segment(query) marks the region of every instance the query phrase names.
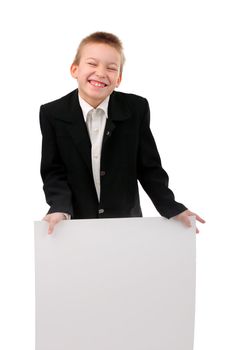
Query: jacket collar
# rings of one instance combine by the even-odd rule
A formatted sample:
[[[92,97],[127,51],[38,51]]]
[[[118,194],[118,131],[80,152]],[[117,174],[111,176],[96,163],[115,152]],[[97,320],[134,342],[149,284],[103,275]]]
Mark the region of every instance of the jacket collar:
[[[122,121],[131,117],[129,108],[127,104],[122,97],[120,93],[113,91],[110,97],[108,107],[108,117],[113,121]],[[78,89],[77,88],[65,97],[69,97],[67,100],[67,107],[65,113],[60,113],[56,115],[56,119],[59,119],[68,122],[77,123],[80,118],[84,120],[82,110],[79,102],[78,93]]]

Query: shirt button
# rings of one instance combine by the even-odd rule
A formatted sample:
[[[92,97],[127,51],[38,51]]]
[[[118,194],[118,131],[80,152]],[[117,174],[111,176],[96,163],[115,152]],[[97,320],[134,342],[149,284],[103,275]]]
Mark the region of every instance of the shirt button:
[[[103,176],[107,173],[105,171],[100,171],[100,176]]]
[[[94,129],[95,134],[96,133],[100,130],[96,128],[97,129]]]
[[[99,209],[98,213],[99,211],[99,214],[103,214],[104,213],[104,209]]]
[[[97,159],[98,157],[97,153],[96,155],[95,153],[94,158]]]

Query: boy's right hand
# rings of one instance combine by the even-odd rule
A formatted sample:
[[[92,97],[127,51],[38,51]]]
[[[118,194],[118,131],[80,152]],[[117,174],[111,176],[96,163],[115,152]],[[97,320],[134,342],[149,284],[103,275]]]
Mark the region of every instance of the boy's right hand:
[[[48,234],[52,234],[53,231],[56,224],[63,220],[65,220],[67,219],[65,214],[60,212],[54,212],[56,213],[47,214],[43,219],[43,220],[48,222],[49,226],[48,227]]]

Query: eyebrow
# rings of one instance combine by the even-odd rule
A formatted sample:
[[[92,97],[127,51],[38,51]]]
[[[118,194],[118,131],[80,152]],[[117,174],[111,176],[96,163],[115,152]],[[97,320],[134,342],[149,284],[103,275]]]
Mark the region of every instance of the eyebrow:
[[[87,57],[86,60],[92,59],[93,60],[98,61],[98,59],[93,57]],[[111,62],[107,64],[110,65],[116,65],[114,66],[118,67],[118,64],[114,62]]]

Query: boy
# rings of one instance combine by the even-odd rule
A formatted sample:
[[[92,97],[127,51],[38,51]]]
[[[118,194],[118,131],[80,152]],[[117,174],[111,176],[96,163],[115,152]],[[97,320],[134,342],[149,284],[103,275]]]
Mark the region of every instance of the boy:
[[[162,167],[159,154],[149,126],[149,106],[146,99],[136,95],[113,91],[121,84],[122,72],[125,59],[121,42],[115,35],[103,32],[96,32],[83,39],[79,46],[77,53],[70,69],[72,77],[78,80],[78,89],[59,99],[40,106],[40,122],[42,134],[42,150],[41,171],[46,199],[51,208],[44,219],[49,223],[48,233],[52,233],[55,224],[64,219],[136,217],[142,216],[139,199],[137,179],[144,189],[161,215],[167,218],[174,217],[190,227],[189,215],[194,215],[199,222],[204,223],[202,218],[188,210],[183,204],[176,202],[173,193],[168,187],[168,176]]]

